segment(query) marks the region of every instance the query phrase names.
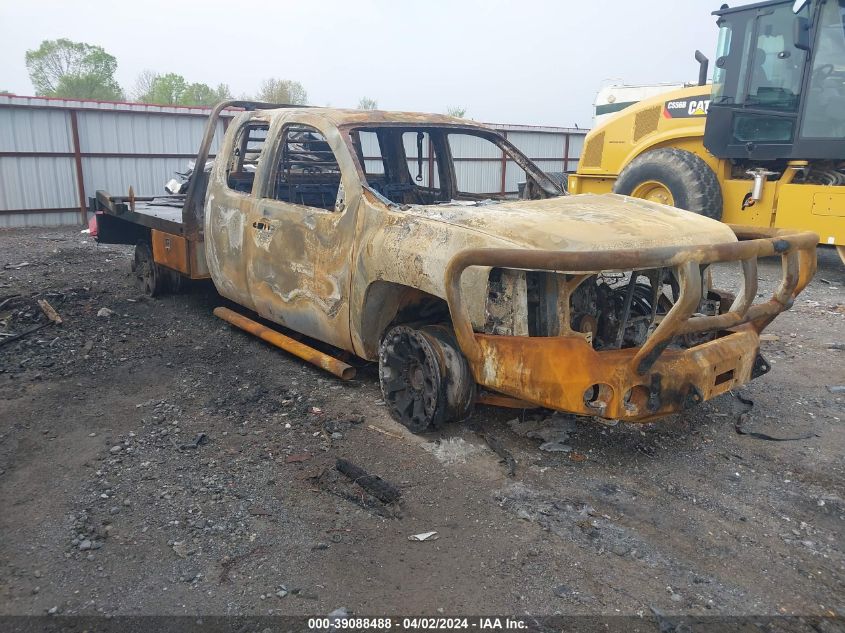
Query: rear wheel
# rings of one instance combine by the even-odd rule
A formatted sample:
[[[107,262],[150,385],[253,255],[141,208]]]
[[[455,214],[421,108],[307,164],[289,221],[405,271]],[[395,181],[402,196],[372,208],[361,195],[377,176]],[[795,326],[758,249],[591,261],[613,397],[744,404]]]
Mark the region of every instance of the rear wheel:
[[[717,176],[704,160],[689,151],[673,148],[661,148],[644,153],[633,160],[624,168],[614,184],[613,192],[676,207],[715,219],[721,219],[722,215],[723,198]]]
[[[473,402],[475,385],[466,360],[463,356],[449,328],[442,326],[428,326],[418,329],[400,325],[390,329],[383,338],[379,353],[379,379],[384,399],[393,417],[415,434],[438,428],[445,422],[463,419],[470,414]]]
[[[133,265],[132,269],[136,276],[139,287],[143,292],[149,296],[154,297],[158,296],[164,292],[167,280],[167,274],[154,261],[152,251],[148,242],[137,242],[135,249]]]

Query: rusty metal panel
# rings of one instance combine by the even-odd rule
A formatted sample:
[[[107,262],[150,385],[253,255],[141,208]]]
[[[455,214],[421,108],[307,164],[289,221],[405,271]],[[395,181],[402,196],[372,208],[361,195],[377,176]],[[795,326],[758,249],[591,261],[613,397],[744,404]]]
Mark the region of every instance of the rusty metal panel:
[[[188,240],[184,237],[153,229],[151,233],[154,262],[179,272],[193,279],[209,278],[209,274],[205,260],[205,252],[202,244]]]
[[[156,230],[151,230],[151,233],[154,261],[159,264],[180,272],[186,275],[190,275],[190,263],[188,257],[188,245],[187,240],[183,237],[166,233]]]

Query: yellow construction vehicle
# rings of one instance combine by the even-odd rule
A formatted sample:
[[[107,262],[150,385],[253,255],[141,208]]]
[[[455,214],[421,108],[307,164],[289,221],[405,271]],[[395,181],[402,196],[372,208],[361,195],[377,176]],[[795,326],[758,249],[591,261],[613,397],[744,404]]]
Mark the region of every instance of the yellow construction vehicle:
[[[845,0],[771,0],[734,8],[723,7],[716,12],[719,34],[712,86],[706,84],[708,59],[696,51],[700,66],[699,85],[661,94],[631,105],[587,134],[577,173],[568,175],[568,188],[571,193],[619,193],[679,207],[734,224],[816,231],[822,244],[835,245],[845,263]]]

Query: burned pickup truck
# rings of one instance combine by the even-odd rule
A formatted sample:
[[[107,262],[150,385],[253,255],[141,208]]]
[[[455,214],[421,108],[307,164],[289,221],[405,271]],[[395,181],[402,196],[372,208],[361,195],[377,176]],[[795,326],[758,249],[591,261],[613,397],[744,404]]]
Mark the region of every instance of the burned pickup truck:
[[[185,195],[153,199],[117,198],[99,191],[94,203],[100,241],[136,244],[138,274],[148,292],[159,292],[180,276],[210,276],[220,294],[255,314],[251,317],[218,307],[216,314],[347,379],[355,372],[348,365],[313,348],[325,344],[378,364],[383,397],[395,418],[416,433],[468,415],[475,402],[524,407],[546,407],[575,414],[639,422],[674,413],[728,391],[770,370],[759,352],[759,334],[779,312],[788,309],[815,272],[817,235],[731,226],[667,206],[613,194],[569,196],[509,141],[485,126],[448,116],[227,103],[214,109],[195,164],[205,165],[223,107],[242,109],[228,127],[209,174],[200,170],[192,176]],[[783,262],[782,282],[769,300],[757,301],[757,258],[777,255]],[[468,156],[506,161],[508,183],[486,183],[476,178]],[[711,266],[731,262],[737,289],[734,294],[711,287]],[[256,321],[254,315],[321,343],[306,344]]]

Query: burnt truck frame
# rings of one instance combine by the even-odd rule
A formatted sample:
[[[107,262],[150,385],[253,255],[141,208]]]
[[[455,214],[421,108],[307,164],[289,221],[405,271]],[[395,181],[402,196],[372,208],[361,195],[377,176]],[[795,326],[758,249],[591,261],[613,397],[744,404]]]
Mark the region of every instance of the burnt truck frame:
[[[230,101],[213,108],[195,163],[205,165],[223,109],[241,109],[229,125],[210,173],[194,172],[185,195],[156,198],[114,197],[100,191],[92,201],[100,241],[136,244],[135,269],[145,290],[153,294],[179,286],[179,279],[211,277],[219,293],[270,322],[378,364],[383,397],[394,417],[416,433],[468,415],[476,402],[517,407],[544,407],[581,415],[640,422],[681,411],[766,373],[770,366],[759,354],[759,334],[779,312],[788,309],[816,271],[816,234],[725,225],[685,211],[614,194],[570,196],[499,133],[480,124],[440,115],[342,110]],[[526,185],[518,195],[464,191],[458,169],[463,143],[480,144],[523,172]],[[355,375],[350,365],[237,312],[219,307],[214,314],[346,379]],[[780,286],[767,301],[757,302],[757,258],[780,256],[783,270]],[[737,293],[712,289],[710,265],[734,261]]]

